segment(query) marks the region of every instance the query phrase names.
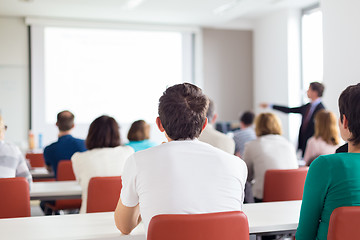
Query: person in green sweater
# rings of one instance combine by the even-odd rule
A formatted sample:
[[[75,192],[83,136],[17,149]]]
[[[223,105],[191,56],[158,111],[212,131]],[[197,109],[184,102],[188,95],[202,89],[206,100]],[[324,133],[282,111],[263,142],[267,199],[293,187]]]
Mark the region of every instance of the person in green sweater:
[[[346,206],[360,206],[360,110],[360,83],[347,87],[340,96],[339,101],[339,109],[340,113],[339,126],[342,138],[349,143],[348,153],[339,153],[320,156],[310,166],[305,183],[299,222],[298,228],[296,234],[296,240],[326,240],[327,236],[330,217],[333,210],[339,207]]]

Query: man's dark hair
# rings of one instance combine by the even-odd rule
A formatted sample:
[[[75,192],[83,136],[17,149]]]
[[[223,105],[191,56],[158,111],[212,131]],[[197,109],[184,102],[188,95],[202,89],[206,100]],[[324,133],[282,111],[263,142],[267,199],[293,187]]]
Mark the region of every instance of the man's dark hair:
[[[120,145],[120,137],[119,126],[115,119],[106,115],[102,115],[94,120],[91,124],[89,128],[88,134],[85,142],[87,149],[101,148],[110,147],[116,147]]]
[[[356,85],[352,85],[346,88],[341,94],[339,98],[339,105],[340,119],[342,123],[344,114],[348,121],[348,127],[351,134],[351,138],[347,140],[350,141],[355,145],[360,144],[360,82]]]
[[[57,125],[60,131],[67,131],[72,129],[74,125],[74,114],[67,110],[65,110],[63,111],[58,113],[57,116]]]
[[[245,111],[247,112],[244,112],[240,118],[240,121],[244,123],[247,126],[252,125],[254,121],[255,115],[254,113],[250,111]]]
[[[311,84],[310,82],[310,87],[312,90],[317,92],[318,96],[318,97],[322,97],[325,87],[322,83],[316,82],[312,82]]]
[[[206,113],[208,108],[209,102],[208,98],[203,94],[201,89],[194,85],[189,83],[185,83],[181,84],[178,84],[168,88],[159,99],[159,105],[158,109],[159,117],[168,137],[174,140],[194,139],[199,136],[206,119]]]

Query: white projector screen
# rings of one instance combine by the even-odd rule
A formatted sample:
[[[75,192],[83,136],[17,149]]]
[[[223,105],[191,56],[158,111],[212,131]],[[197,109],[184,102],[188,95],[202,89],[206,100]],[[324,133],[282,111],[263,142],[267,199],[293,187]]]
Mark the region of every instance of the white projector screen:
[[[56,116],[59,111],[69,110],[75,114],[75,127],[73,135],[82,138],[86,137],[89,124],[97,117],[103,114],[111,115],[120,123],[122,140],[126,143],[126,136],[129,125],[135,120],[143,119],[152,125],[152,139],[158,142],[162,141],[163,137],[156,128],[154,124],[157,113],[158,100],[167,86],[186,81],[194,82],[189,73],[193,67],[192,55],[193,51],[191,36],[180,32],[124,30],[114,29],[68,28],[31,26],[31,60],[32,64],[31,85],[32,104],[31,111],[31,126],[36,136],[43,135],[43,146],[57,139]]]

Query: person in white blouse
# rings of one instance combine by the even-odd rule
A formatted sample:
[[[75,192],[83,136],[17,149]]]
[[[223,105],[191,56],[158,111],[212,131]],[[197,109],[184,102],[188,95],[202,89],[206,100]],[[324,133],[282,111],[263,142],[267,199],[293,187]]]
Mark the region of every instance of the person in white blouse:
[[[312,160],[316,159],[318,156],[322,155],[333,154],[339,146],[339,132],[337,123],[337,119],[334,113],[326,110],[319,110],[315,117],[315,132],[314,136],[310,138],[307,142],[306,151],[305,150],[304,160],[308,166],[311,164]]]
[[[288,140],[281,136],[282,132],[280,120],[274,113],[262,113],[255,119],[255,131],[257,136],[256,140],[246,143],[245,147],[244,156],[243,158],[248,168],[248,181],[253,182],[252,188],[255,202],[261,202],[263,197],[264,176],[266,171],[270,169],[296,169],[298,166],[295,148]]]
[[[120,146],[121,143],[120,138],[119,126],[115,119],[104,115],[97,118],[91,123],[85,143],[88,151],[75,153],[71,159],[76,178],[80,183],[82,190],[82,203],[80,213],[86,213],[87,201],[88,183],[92,177],[105,176],[121,176],[123,172],[123,167],[127,158],[135,152],[130,146]]]

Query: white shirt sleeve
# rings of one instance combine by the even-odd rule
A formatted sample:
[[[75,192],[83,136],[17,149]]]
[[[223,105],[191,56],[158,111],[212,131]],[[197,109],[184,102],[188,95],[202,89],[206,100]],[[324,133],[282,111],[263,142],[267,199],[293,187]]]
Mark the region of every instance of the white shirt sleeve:
[[[123,173],[122,178],[122,188],[120,197],[123,205],[128,207],[132,207],[136,206],[139,202],[139,198],[138,194],[136,190],[136,178],[137,172],[135,159],[134,158],[132,154],[127,160],[125,164]]]

